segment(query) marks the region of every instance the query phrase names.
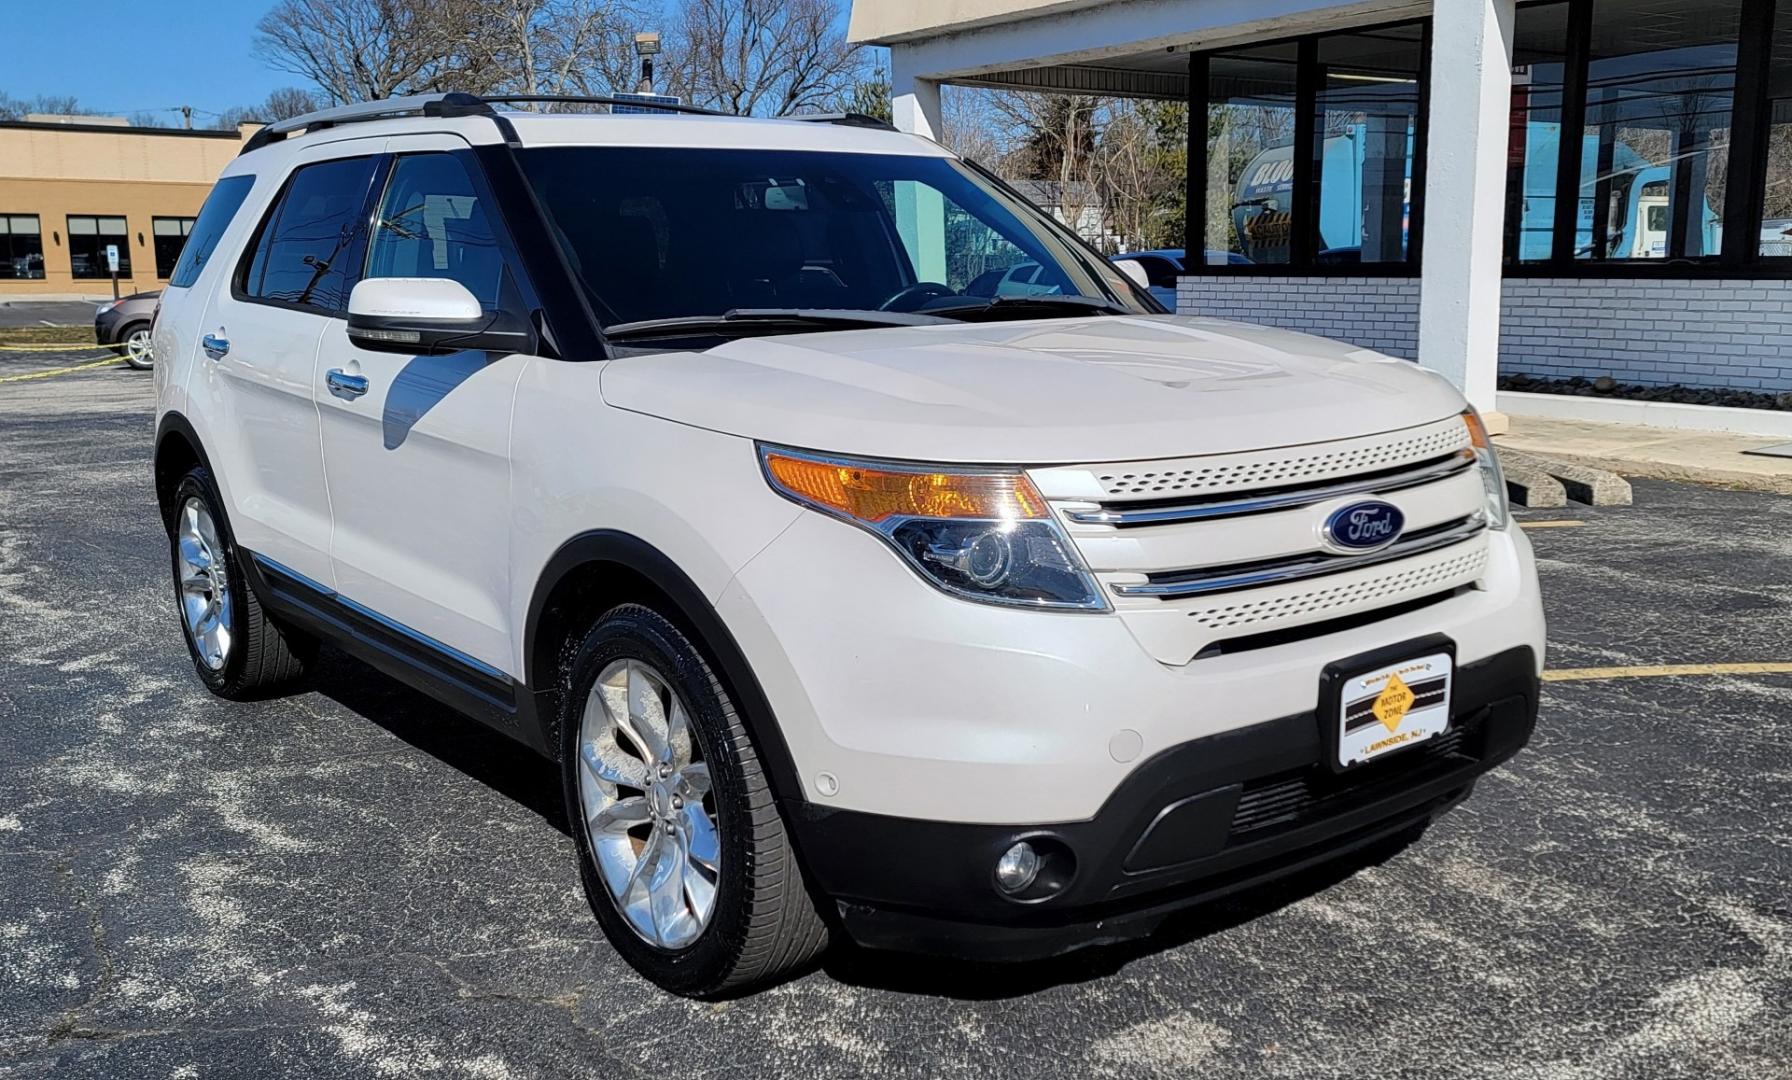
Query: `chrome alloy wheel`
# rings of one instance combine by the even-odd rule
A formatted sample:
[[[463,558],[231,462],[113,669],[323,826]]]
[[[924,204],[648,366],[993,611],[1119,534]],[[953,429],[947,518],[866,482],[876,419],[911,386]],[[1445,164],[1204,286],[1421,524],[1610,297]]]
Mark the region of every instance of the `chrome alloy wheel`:
[[[232,643],[232,599],[223,549],[215,523],[203,502],[197,498],[187,498],[180,511],[176,534],[179,585],[182,614],[188,634],[203,663],[211,670],[222,670],[228,659]]]
[[[613,902],[631,928],[648,943],[671,951],[689,946],[704,932],[715,909],[721,859],[708,766],[681,697],[652,665],[635,659],[619,659],[606,666],[593,687],[582,714],[578,748],[580,804],[591,854]]]
[[[152,368],[154,363],[151,334],[148,329],[139,329],[130,334],[124,343],[127,361],[131,366],[142,369]]]

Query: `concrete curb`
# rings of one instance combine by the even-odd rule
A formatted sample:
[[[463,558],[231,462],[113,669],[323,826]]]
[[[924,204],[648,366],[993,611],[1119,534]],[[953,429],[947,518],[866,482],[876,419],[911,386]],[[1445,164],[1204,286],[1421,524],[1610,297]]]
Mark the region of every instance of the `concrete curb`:
[[[1521,481],[1531,486],[1525,493],[1551,500],[1558,498],[1554,491],[1562,492],[1563,501],[1529,502],[1514,498],[1521,505],[1536,508],[1564,507],[1567,499],[1597,507],[1632,506],[1633,496],[1630,484],[1613,468],[1593,464],[1582,458],[1546,456],[1499,448],[1498,453],[1510,488]],[[1537,477],[1546,478],[1555,490],[1538,482]]]
[[[1550,455],[1549,461],[1610,471],[1625,477],[1664,480],[1742,491],[1784,495],[1792,495],[1792,476],[1779,476],[1640,460],[1634,460],[1582,455]]]
[[[1537,509],[1552,509],[1566,507],[1567,494],[1563,484],[1548,473],[1538,460],[1525,454],[1499,447],[1497,451],[1511,502],[1520,506]]]

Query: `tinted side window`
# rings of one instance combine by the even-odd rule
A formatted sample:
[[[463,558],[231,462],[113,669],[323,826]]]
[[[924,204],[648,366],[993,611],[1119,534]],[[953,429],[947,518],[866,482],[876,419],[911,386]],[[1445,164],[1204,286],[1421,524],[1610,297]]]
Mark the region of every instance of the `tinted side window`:
[[[487,311],[498,309],[506,264],[494,236],[491,219],[460,161],[445,152],[402,156],[395,162],[380,205],[368,258],[367,277],[417,277],[454,279],[467,287]]]
[[[193,285],[254,184],[254,176],[241,175],[224,178],[216,183],[192,224],[184,247],[169,279],[169,287],[187,288]]]
[[[351,269],[362,231],[362,212],[377,158],[365,157],[322,162],[295,170],[286,190],[265,221],[250,268],[240,286],[246,296],[337,311],[345,308],[352,280]]]

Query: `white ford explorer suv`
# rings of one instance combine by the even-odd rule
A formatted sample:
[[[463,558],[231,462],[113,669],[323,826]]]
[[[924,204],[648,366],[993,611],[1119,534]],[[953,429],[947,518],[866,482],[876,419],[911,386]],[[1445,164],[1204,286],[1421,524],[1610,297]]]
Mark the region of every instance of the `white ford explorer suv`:
[[[1410,363],[1300,334],[1172,315],[1075,237],[991,176],[933,143],[852,117],[780,122],[697,115],[542,114],[455,93],[325,111],[265,128],[224,173],[195,224],[156,321],[156,488],[170,539],[175,596],[199,678],[226,699],[263,695],[298,680],[324,639],[558,762],[582,880],[598,922],[624,958],[661,987],[697,997],[739,992],[806,964],[835,932],[872,946],[1016,959],[1147,933],[1174,910],[1347,852],[1413,837],[1530,737],[1545,634],[1533,563],[1479,420],[1447,381]],[[1018,291],[1001,270],[1036,265]]]

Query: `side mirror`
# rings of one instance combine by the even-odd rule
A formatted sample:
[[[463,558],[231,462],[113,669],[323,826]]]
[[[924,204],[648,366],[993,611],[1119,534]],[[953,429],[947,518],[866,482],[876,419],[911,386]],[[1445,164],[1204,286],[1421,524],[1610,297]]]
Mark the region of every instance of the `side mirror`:
[[[414,355],[433,355],[468,350],[492,351],[507,354],[534,351],[534,336],[526,322],[505,312],[484,312],[477,298],[461,282],[442,278],[368,278],[355,285],[350,297],[346,331],[351,341],[365,349]]]
[[[1123,259],[1119,260],[1112,260],[1113,265],[1135,284],[1143,289],[1149,289],[1151,284],[1148,276],[1142,265],[1136,259]]]

